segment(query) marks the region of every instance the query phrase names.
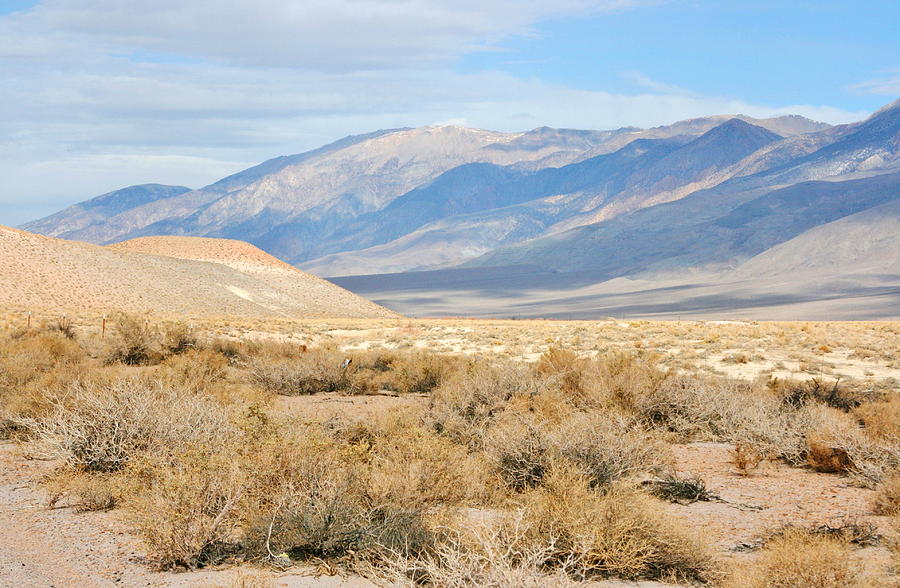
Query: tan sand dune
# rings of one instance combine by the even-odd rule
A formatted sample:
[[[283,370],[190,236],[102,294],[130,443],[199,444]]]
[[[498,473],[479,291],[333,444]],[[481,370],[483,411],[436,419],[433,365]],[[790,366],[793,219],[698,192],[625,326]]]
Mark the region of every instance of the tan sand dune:
[[[260,317],[395,317],[394,313],[330,283],[289,266],[249,244],[237,241],[183,237],[146,238],[106,247],[45,237],[0,225],[0,305],[61,310],[102,309],[198,316],[238,315]]]

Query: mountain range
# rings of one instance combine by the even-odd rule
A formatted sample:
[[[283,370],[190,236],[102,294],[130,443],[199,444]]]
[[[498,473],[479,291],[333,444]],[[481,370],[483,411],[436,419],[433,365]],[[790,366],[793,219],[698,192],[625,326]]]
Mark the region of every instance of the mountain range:
[[[333,280],[406,313],[480,314],[486,300],[509,302],[509,284],[521,295],[546,291],[513,314],[542,315],[577,288],[590,288],[577,316],[604,314],[615,307],[589,304],[601,295],[598,285],[624,279],[645,285],[703,277],[707,283],[726,284],[753,274],[782,277],[800,269],[853,274],[860,285],[875,278],[879,299],[878,315],[900,315],[896,286],[900,284],[895,235],[900,232],[896,204],[900,195],[900,101],[895,101],[861,122],[835,127],[793,115],[768,119],[717,115],[650,129],[627,128],[605,131],[540,128],[516,134],[448,126],[385,130],[347,138],[303,154],[276,158],[197,190],[163,185],[133,186],[94,198],[21,227],[44,235],[104,244],[154,235],[187,235],[245,240],[287,262],[320,276],[353,276]],[[868,279],[861,276],[851,239],[867,250],[889,248],[885,255],[868,254]],[[661,302],[646,312],[665,312]]]

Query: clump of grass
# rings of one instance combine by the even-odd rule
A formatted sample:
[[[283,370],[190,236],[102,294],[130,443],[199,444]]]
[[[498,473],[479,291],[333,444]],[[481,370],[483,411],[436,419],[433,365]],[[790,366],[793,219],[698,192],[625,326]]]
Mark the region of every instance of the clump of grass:
[[[900,515],[900,474],[895,473],[881,482],[876,488],[876,493],[873,499],[872,508],[874,514],[885,516],[896,516]]]
[[[81,512],[110,510],[119,504],[124,493],[126,482],[119,474],[98,474],[92,475],[70,468],[65,468],[53,472],[42,480],[42,485],[47,491],[49,495],[48,506],[55,507],[59,502],[64,502]]]
[[[786,588],[790,587],[841,588],[863,587],[868,585],[859,560],[854,554],[850,546],[843,538],[799,529],[789,529],[766,543],[757,561],[747,569],[740,571],[731,578],[727,585],[736,588]]]
[[[706,546],[668,517],[656,500],[634,489],[615,485],[603,494],[590,490],[590,480],[571,468],[561,465],[553,469],[543,485],[524,497],[524,522],[529,528],[524,540],[528,544],[548,547],[545,567],[563,569],[574,578],[615,577],[630,579],[660,579],[707,582],[713,576],[716,568],[715,560]]]
[[[740,475],[747,476],[761,464],[764,458],[764,454],[750,442],[746,441],[740,441],[734,445],[732,452],[732,462]]]
[[[42,418],[25,421],[35,439],[36,452],[46,457],[59,459],[69,466],[81,471],[112,472],[122,469],[133,456],[143,453],[168,453],[188,443],[201,440],[208,445],[213,445],[227,438],[234,430],[223,407],[209,399],[135,378],[123,378],[106,385],[75,382],[61,395],[51,400],[51,407]]]
[[[74,324],[71,318],[61,314],[52,325],[51,329],[59,333],[66,338],[71,340],[75,339],[76,334],[74,328]]]
[[[249,373],[251,382],[266,391],[286,396],[307,395],[326,392],[353,391],[352,381],[349,374],[350,366],[344,366],[344,359],[337,353],[325,351],[311,351],[294,358],[286,359],[263,357],[254,358],[250,366]]]

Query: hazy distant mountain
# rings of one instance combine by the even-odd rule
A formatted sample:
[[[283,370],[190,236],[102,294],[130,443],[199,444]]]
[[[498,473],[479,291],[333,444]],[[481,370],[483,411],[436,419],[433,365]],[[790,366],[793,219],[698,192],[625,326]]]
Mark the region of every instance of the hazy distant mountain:
[[[711,176],[782,137],[738,119],[730,119],[697,138],[637,139],[617,151],[558,168],[551,168],[529,173],[488,165],[470,165],[450,170],[428,185],[397,198],[382,211],[359,218],[348,227],[348,237],[338,244],[347,251],[300,264],[305,270],[324,275],[345,275],[423,269],[458,264],[501,245],[513,243],[621,214],[642,206],[644,201]]]
[[[127,187],[98,196],[92,199],[69,207],[43,219],[25,224],[22,228],[29,231],[49,235],[72,234],[76,232],[84,232],[90,227],[103,224],[112,217],[141,206],[183,194],[190,191],[188,187],[154,184],[145,184]]]
[[[106,217],[87,224],[68,222],[72,209],[24,226],[28,229],[59,237],[105,243],[140,236],[160,234],[225,237],[246,240],[294,264],[332,252],[369,246],[384,241],[384,236],[358,242],[348,241],[348,223],[361,216],[382,210],[396,198],[424,186],[448,170],[474,162],[505,166],[522,173],[573,163],[600,153],[610,153],[640,138],[678,138],[681,142],[706,132],[723,122],[723,117],[709,117],[646,130],[630,128],[605,131],[539,128],[523,133],[499,133],[451,126],[389,130],[349,137],[307,153],[276,158],[205,187],[126,209],[111,211]],[[744,118],[789,133],[817,130],[824,125],[795,116],[757,121]],[[389,230],[386,234],[391,238],[420,227],[421,223]],[[378,233],[368,226],[362,232]]]
[[[752,278],[794,274],[812,271],[830,275],[864,272],[900,275],[900,196],[891,201],[813,228],[791,239],[764,251],[740,265],[732,274],[736,277]]]

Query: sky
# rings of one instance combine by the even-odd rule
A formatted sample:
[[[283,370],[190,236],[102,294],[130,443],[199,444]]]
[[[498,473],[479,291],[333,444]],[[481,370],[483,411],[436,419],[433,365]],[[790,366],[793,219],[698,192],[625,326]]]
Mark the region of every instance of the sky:
[[[900,4],[895,0],[837,1],[623,0],[0,0],[0,224],[15,226],[116,188],[150,182],[198,187],[275,156],[302,152],[342,137],[384,128],[450,123],[504,131],[519,131],[541,126],[601,129],[654,126],[711,114],[739,113],[760,117],[795,113],[835,125],[859,120],[900,96]]]

